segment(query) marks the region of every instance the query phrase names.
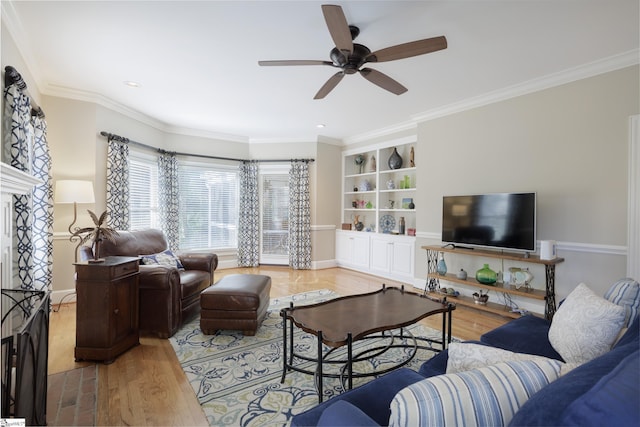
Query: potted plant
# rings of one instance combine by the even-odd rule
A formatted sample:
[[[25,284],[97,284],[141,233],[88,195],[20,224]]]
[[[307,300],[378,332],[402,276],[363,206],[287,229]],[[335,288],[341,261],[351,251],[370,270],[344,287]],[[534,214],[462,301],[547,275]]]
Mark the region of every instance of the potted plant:
[[[107,213],[106,209],[98,218],[91,210],[87,210],[93,221],[95,227],[86,227],[78,229],[73,233],[72,237],[80,237],[80,244],[83,244],[91,240],[93,249],[94,259],[88,261],[95,263],[103,262],[105,260],[100,258],[100,250],[101,242],[106,239],[115,244],[115,238],[118,234],[117,231],[103,224],[105,223],[107,217]]]

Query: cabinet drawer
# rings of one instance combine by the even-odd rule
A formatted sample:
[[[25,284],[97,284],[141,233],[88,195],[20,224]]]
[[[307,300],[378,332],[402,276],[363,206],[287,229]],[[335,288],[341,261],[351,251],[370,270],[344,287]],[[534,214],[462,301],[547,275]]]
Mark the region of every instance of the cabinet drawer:
[[[138,261],[132,261],[134,262],[129,262],[118,265],[111,267],[113,268],[112,273],[112,278],[115,279],[125,276],[129,275],[138,271],[138,265],[139,265]]]

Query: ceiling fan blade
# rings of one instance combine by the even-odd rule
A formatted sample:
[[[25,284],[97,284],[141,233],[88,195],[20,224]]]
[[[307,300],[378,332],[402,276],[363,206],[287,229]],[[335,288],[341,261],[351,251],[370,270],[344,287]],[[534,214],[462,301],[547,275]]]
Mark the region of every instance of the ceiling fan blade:
[[[258,61],[259,66],[290,66],[311,65],[329,65],[333,66],[333,63],[329,61],[313,60],[271,60],[267,61]]]
[[[383,62],[412,57],[433,52],[447,48],[447,41],[445,36],[440,36],[427,39],[419,40],[397,45],[379,50],[371,53],[366,59],[366,62]]]
[[[344,51],[350,53],[353,51],[353,45],[351,33],[345,16],[341,7],[337,5],[322,5],[322,10],[328,29],[336,47],[341,51]]]
[[[314,97],[314,99],[322,99],[332,91],[342,79],[345,74],[341,71],[332,76],[319,90]]]
[[[385,74],[373,69],[367,68],[360,69],[360,73],[364,78],[380,87],[397,95],[399,95],[407,91],[408,89],[398,82]]]

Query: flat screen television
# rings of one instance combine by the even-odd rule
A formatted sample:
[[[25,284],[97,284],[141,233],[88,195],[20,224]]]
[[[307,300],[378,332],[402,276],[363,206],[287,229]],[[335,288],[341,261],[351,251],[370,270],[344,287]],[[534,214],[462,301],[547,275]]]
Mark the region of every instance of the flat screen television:
[[[442,230],[442,241],[446,244],[452,244],[457,247],[485,247],[527,252],[534,252],[536,248],[536,193],[499,193],[471,195],[443,196]]]

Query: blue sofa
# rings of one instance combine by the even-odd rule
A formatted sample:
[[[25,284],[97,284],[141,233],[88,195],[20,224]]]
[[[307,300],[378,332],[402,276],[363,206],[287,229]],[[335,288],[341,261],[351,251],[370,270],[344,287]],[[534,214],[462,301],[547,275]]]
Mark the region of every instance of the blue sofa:
[[[640,335],[639,318],[637,316],[620,340],[605,354],[579,366],[534,394],[516,413],[509,425],[520,426],[598,425],[635,426],[640,425]],[[399,369],[355,389],[348,391],[292,418],[292,426],[379,426],[388,424],[390,415],[390,403],[398,392],[409,385],[429,377],[445,374],[449,352],[443,351],[423,364],[418,372],[405,368]],[[551,322],[528,314],[483,335],[478,343],[515,352],[539,355],[559,360],[563,360],[549,343],[548,334]]]

